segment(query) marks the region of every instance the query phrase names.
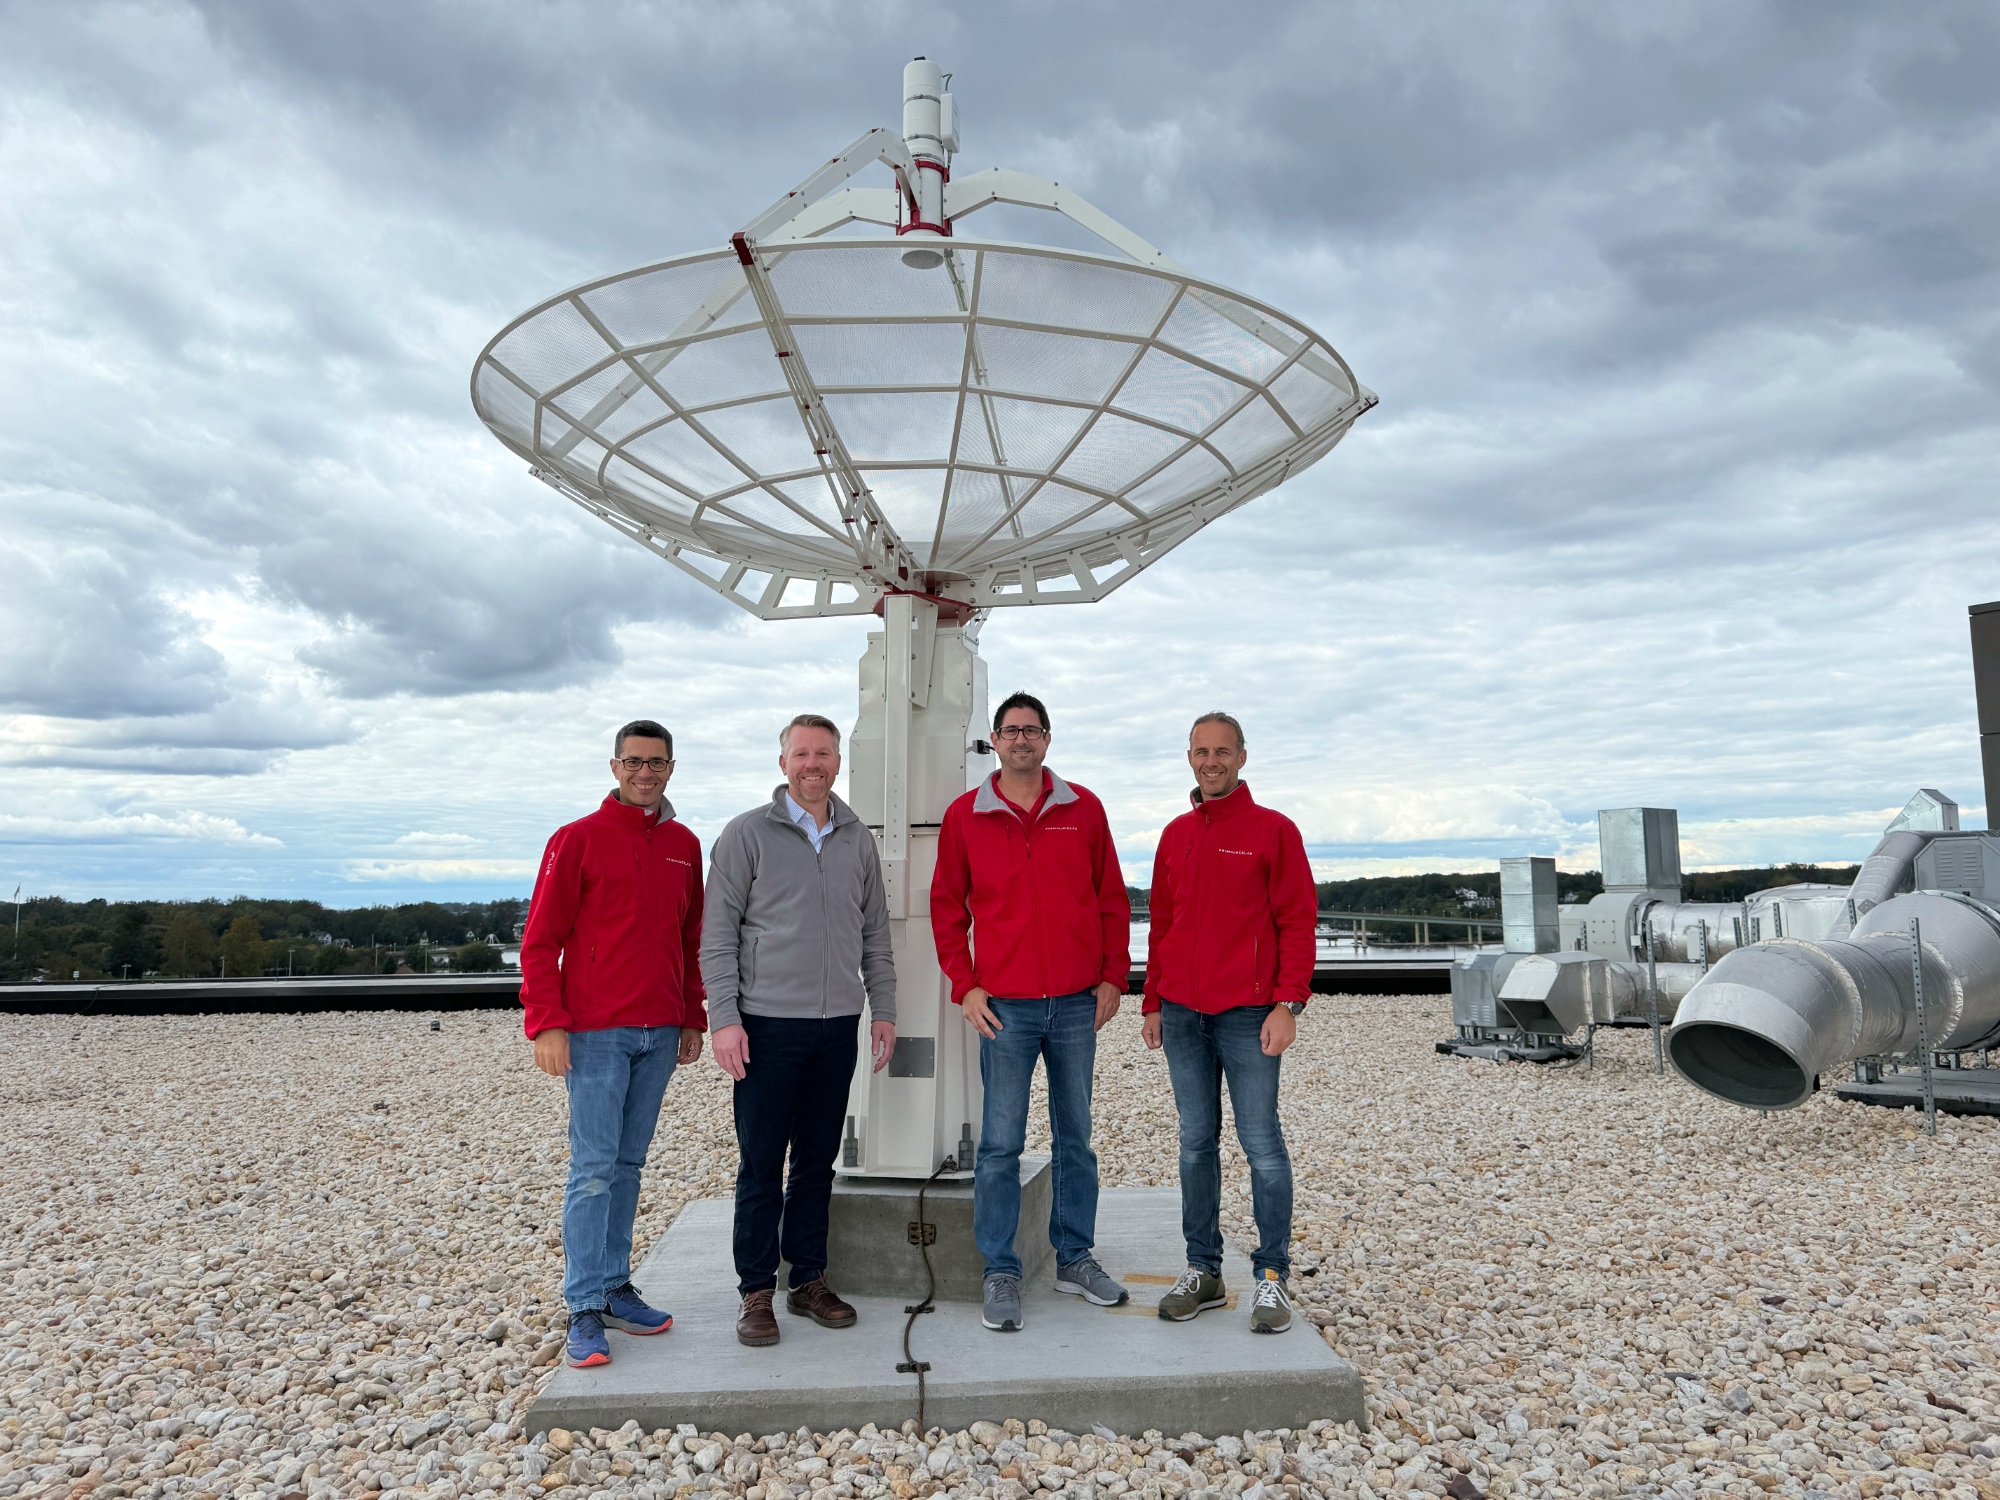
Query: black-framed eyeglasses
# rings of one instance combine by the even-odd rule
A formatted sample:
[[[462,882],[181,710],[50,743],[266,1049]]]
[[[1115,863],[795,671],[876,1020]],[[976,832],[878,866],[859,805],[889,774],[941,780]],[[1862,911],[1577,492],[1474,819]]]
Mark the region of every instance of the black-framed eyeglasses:
[[[995,738],[1004,741],[1019,739],[1031,743],[1038,742],[1047,738],[1049,731],[1037,725],[1010,725],[995,729]]]
[[[643,758],[635,757],[622,757],[619,762],[628,773],[636,773],[643,768],[657,773],[665,771],[672,763],[669,759],[662,757]]]

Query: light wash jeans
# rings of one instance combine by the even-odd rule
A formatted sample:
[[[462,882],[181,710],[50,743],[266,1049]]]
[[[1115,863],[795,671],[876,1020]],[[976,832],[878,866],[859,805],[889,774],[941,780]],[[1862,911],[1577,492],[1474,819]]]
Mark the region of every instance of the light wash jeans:
[[[563,1298],[570,1312],[604,1309],[608,1293],[628,1281],[641,1173],[656,1126],[666,1086],[678,1060],[679,1027],[618,1027],[569,1033],[570,1069],[568,1076],[570,1167],[564,1196],[562,1229],[565,1263]]]
[[[1022,1275],[1015,1244],[1021,1206],[1019,1159],[1024,1146],[1032,1078],[1038,1058],[1046,1062],[1053,1155],[1052,1201],[1049,1234],[1059,1268],[1088,1256],[1093,1246],[1098,1194],[1098,1161],[1090,1146],[1092,1081],[1096,1040],[1094,994],[1084,993],[1047,999],[989,1001],[1002,1027],[996,1038],[980,1040],[980,1062],[984,1095],[982,1123],[975,1164],[974,1234],[988,1274]]]
[[[1161,1002],[1162,1038],[1179,1116],[1179,1172],[1183,1201],[1183,1229],[1190,1266],[1220,1275],[1224,1248],[1219,1221],[1221,1186],[1220,1176],[1221,1084],[1226,1077],[1237,1135],[1250,1166],[1253,1212],[1260,1237],[1252,1265],[1259,1280],[1267,1267],[1288,1278],[1294,1191],[1292,1169],[1277,1110],[1282,1056],[1265,1056],[1261,1050],[1260,1031],[1273,1006],[1240,1006],[1209,1016],[1169,1001]]]

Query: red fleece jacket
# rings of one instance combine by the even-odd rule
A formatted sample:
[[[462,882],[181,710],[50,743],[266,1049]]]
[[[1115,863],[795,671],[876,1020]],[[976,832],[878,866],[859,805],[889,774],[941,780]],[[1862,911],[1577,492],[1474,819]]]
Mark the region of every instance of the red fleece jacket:
[[[1240,784],[1229,796],[1205,802],[1194,792],[1194,807],[1165,828],[1155,856],[1143,1012],[1157,1012],[1163,999],[1209,1015],[1237,1007],[1309,1000],[1316,955],[1317,894],[1300,833],[1289,818],[1255,803],[1246,784]]]
[[[935,946],[955,1004],[975,985],[1001,999],[1043,998],[1078,993],[1107,980],[1123,990],[1129,974],[1129,901],[1102,805],[1092,793],[1044,771],[1045,794],[1030,820],[997,793],[997,774],[951,803],[941,825],[930,905]]]
[[[552,1027],[574,1032],[645,1026],[707,1027],[698,956],[703,909],[700,847],[695,835],[675,821],[671,805],[663,801],[657,820],[612,794],[591,814],[558,830],[547,844],[535,886],[521,950],[522,1000],[528,1037]]]

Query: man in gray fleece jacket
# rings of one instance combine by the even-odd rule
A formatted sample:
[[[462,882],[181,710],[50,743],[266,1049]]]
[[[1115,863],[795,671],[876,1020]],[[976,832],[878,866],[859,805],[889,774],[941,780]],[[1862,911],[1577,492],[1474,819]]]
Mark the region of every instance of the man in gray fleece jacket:
[[[840,767],[839,728],[821,715],[797,716],[782,732],[780,766],[786,778],[769,803],[732,819],[712,847],[700,952],[715,1059],[734,1080],[733,1107],[740,1157],[736,1189],[734,1252],[740,1297],[738,1341],[755,1347],[779,1342],[773,1303],[779,1260],[790,1262],[788,1308],[828,1328],[851,1327],[857,1315],[825,1282],[830,1188],[858,1046],[859,1017],[865,997],[871,1016],[871,1053],[879,1072],[894,1048],[895,978],[883,881],[873,834],[831,790]]]

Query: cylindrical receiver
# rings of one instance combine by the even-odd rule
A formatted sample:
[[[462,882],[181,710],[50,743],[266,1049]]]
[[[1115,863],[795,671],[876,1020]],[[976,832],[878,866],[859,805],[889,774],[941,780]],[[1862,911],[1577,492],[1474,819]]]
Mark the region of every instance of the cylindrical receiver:
[[[926,157],[942,163],[948,155],[943,141],[942,118],[943,74],[938,65],[924,58],[918,58],[906,65],[903,77],[903,137],[913,157]]]
[[[1669,1042],[1669,1054],[1678,1072],[1697,1086],[1732,1103],[1763,1109],[1793,1108],[1809,1099],[1818,1076],[1862,1057],[1901,1052],[1918,1045],[1910,955],[1910,920],[1921,922],[1924,1000],[1934,1050],[1963,1050],[1988,1044],[2000,1033],[2000,919],[1980,905],[1928,891],[1892,897],[1857,924],[1851,939],[1818,942],[1784,939],[1749,946],[1726,956],[1682,1001]]]
[[[942,72],[936,64],[920,57],[906,66],[904,76],[903,132],[906,145],[915,163],[910,186],[916,200],[910,209],[910,223],[898,233],[923,238],[939,238],[945,233],[943,197],[949,155],[943,138],[942,103]],[[941,263],[941,257],[934,251],[911,250],[905,253],[905,263],[928,268]]]

